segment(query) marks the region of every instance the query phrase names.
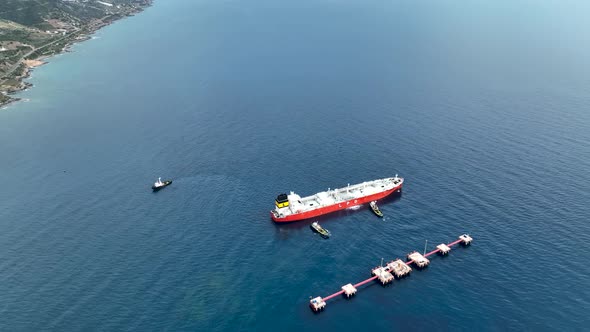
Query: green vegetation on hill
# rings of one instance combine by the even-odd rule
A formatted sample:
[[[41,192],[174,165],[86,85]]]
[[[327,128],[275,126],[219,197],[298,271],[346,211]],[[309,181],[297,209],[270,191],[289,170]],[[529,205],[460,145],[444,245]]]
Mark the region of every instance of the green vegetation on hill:
[[[148,0],[108,0],[104,1],[90,0],[2,0],[2,5],[0,9],[0,18],[18,23],[30,27],[40,28],[51,27],[47,23],[47,19],[53,19],[65,21],[82,23],[87,22],[93,19],[97,19],[109,14],[117,12],[122,9],[139,8],[149,5],[152,2]],[[113,5],[111,6],[105,5],[105,3]]]
[[[28,44],[27,45],[39,46],[45,43],[54,36],[45,32],[9,21],[8,20],[0,19],[0,47],[3,47],[8,50],[12,49],[12,45]],[[7,55],[7,51],[5,49],[0,55],[0,59]]]
[[[11,98],[5,95],[0,93],[0,105],[9,101],[10,99]]]
[[[32,60],[62,52],[67,46],[115,20],[135,13],[150,5],[153,0],[0,0],[0,105],[10,101],[10,97],[3,94],[20,90],[26,86],[22,83],[22,78],[27,76],[28,70],[27,66],[23,64],[23,60]]]

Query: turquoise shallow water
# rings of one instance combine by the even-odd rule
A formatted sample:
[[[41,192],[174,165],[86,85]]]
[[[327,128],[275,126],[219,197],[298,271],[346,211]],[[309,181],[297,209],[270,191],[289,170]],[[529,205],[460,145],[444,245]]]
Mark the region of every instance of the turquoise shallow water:
[[[66,330],[353,330],[383,328],[390,330],[583,330],[588,324],[590,266],[584,250],[589,240],[590,86],[588,5],[584,2],[480,1],[321,1],[171,1],[160,1],[140,15],[120,21],[33,72],[33,88],[18,95],[29,100],[0,111],[0,295],[0,331]],[[326,241],[311,233],[308,221],[275,226],[267,215],[278,193],[291,190],[304,194],[397,174],[406,178],[403,194],[379,205],[386,216],[381,222],[366,208],[319,218],[334,235]],[[315,316],[307,306],[309,296],[328,296],[346,283],[364,280],[381,258],[392,259],[423,248],[426,238],[431,246],[450,241],[466,231],[476,239],[471,247],[454,249],[448,258],[434,258],[430,267],[386,288],[371,283],[349,302],[340,297],[329,302],[325,312]],[[158,176],[175,179],[173,185],[154,195],[148,187]]]

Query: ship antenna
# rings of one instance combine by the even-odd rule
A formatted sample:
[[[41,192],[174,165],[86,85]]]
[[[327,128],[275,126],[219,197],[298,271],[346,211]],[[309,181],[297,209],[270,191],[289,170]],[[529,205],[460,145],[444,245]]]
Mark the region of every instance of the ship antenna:
[[[425,243],[424,254],[422,255],[425,255],[427,246],[427,239]]]
[[[379,266],[383,267],[383,258],[381,258],[381,265]]]

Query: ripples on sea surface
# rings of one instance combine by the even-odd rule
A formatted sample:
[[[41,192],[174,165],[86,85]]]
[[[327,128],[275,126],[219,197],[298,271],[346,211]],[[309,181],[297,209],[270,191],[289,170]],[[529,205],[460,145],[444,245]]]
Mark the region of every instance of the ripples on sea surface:
[[[348,1],[227,2],[176,0],[159,2],[143,13],[100,30],[99,38],[74,46],[74,52],[50,60],[50,64],[35,70],[34,88],[20,94],[31,102],[15,104],[0,112],[0,203],[0,331],[60,330],[358,330],[370,328],[436,330],[582,330],[588,323],[590,265],[583,250],[589,241],[590,86],[587,2],[562,2]],[[318,219],[334,235],[326,241],[311,232],[308,221],[281,226],[271,223],[268,213],[278,192],[292,190],[304,194],[397,174],[407,178],[403,194],[380,205],[386,219],[380,221],[365,207]],[[450,241],[466,231],[476,239],[471,247],[454,249],[447,258],[433,258],[431,266],[385,288],[375,284],[363,287],[352,301],[337,298],[329,302],[325,312],[315,316],[307,306],[309,296],[328,296],[346,283],[364,280],[378,262],[404,256],[407,252]],[[175,179],[173,185],[155,194],[148,188],[158,176]]]

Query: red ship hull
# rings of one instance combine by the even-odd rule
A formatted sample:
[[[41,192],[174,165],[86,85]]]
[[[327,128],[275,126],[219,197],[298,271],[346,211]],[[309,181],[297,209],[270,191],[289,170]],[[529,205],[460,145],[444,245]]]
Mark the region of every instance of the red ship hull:
[[[372,201],[381,199],[401,189],[404,183],[400,183],[400,184],[392,189],[375,194],[362,197],[350,200],[308,211],[296,214],[289,215],[281,218],[277,217],[271,212],[270,214],[273,221],[278,223],[287,222],[292,222],[316,217],[322,215],[341,210],[355,206],[364,204]]]

